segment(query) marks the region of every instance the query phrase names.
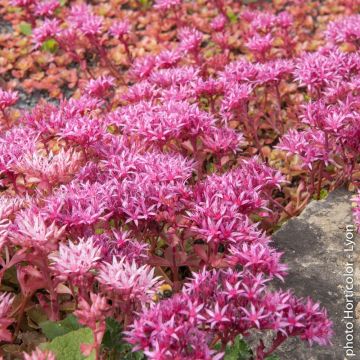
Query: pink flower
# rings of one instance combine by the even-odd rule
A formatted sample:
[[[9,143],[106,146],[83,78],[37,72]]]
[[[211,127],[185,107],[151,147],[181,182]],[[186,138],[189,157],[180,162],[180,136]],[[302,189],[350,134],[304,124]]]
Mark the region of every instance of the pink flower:
[[[78,309],[73,313],[78,319],[80,324],[89,327],[93,330],[96,329],[98,321],[104,321],[107,313],[109,312],[110,308],[109,304],[107,302],[106,298],[94,293],[90,293],[90,297],[91,303],[89,304],[86,300],[82,298],[79,303]]]
[[[164,50],[159,53],[156,57],[156,64],[158,68],[169,68],[173,67],[177,65],[181,59],[182,55],[179,49],[176,49],[172,50]]]
[[[286,275],[287,266],[283,264],[280,264],[279,260],[282,254],[275,251],[266,245],[260,243],[250,244],[245,243],[241,246],[231,246],[230,251],[229,261],[233,266],[240,265],[245,269],[252,271],[254,273],[263,273],[272,276],[276,276],[283,280],[283,275]]]
[[[38,48],[42,45],[45,40],[56,37],[60,30],[60,23],[58,19],[45,19],[41,26],[33,30],[33,40],[35,44],[35,47]]]
[[[152,296],[156,293],[157,289],[161,284],[160,277],[154,277],[154,269],[146,265],[138,266],[134,261],[131,263],[127,262],[126,258],[122,258],[118,260],[114,257],[112,263],[106,263],[101,266],[99,273],[97,277],[99,283],[103,285],[105,289],[116,296],[126,300],[140,301],[144,303],[152,301]]]
[[[104,185],[97,182],[92,184],[88,182],[82,183],[74,181],[66,186],[61,186],[55,191],[53,195],[47,198],[45,205],[42,210],[43,214],[50,220],[63,225],[67,225],[69,231],[73,230],[78,235],[84,236],[86,231],[86,227],[96,223],[98,221],[108,219],[111,213],[108,209],[108,189]]]
[[[67,51],[71,49],[78,41],[79,37],[78,33],[75,28],[71,28],[59,29],[61,30],[57,33],[56,40],[58,41],[62,48],[66,49]]]
[[[252,86],[248,84],[237,84],[235,83],[225,88],[225,92],[224,97],[221,103],[221,107],[220,111],[222,115],[223,115],[225,119],[225,124],[231,117],[232,113],[236,110],[243,111],[247,111],[246,106],[251,98],[253,90]]]
[[[14,301],[14,295],[9,293],[1,293],[0,296],[0,340],[2,341],[11,342],[12,338],[12,335],[8,328],[14,321],[14,319],[10,318],[10,313],[13,301]]]
[[[39,189],[47,190],[57,184],[69,182],[72,176],[79,168],[81,163],[80,160],[80,154],[72,151],[71,149],[66,152],[63,148],[59,153],[55,155],[51,153],[47,156],[44,156],[36,152],[32,153],[27,153],[14,165],[13,169],[18,173],[24,175],[29,184],[37,184]]]
[[[265,59],[266,55],[271,49],[273,45],[273,40],[274,40],[271,34],[268,34],[264,36],[257,34],[255,34],[246,44],[246,45],[250,51],[254,53],[254,54],[258,59],[263,60]]]
[[[184,141],[205,131],[210,128],[214,121],[210,114],[200,110],[196,104],[189,105],[187,101],[178,101],[170,100],[162,104],[156,105],[149,102],[142,102],[122,109],[121,124],[121,128],[125,134],[134,136],[138,139],[142,139],[144,143],[157,145],[161,147],[172,139],[181,139]]]
[[[62,125],[57,134],[60,138],[65,139],[69,141],[79,145],[88,150],[93,145],[97,143],[104,135],[104,125],[98,117],[94,116],[82,115],[74,114],[71,118],[71,120]],[[88,90],[92,92],[91,98],[102,101],[97,95],[103,91],[110,85],[105,81],[100,84],[97,82],[90,84]],[[101,95],[104,99],[105,94]]]
[[[111,210],[117,213],[122,213],[125,217],[127,223],[133,223],[137,227],[144,224],[145,222],[155,220],[160,221],[159,217],[162,212],[171,214],[179,207],[183,207],[182,203],[178,201],[179,196],[184,196],[187,192],[184,182],[190,177],[194,167],[194,163],[181,156],[172,154],[165,154],[157,151],[155,152],[150,152],[144,155],[139,155],[134,159],[136,163],[131,163],[118,161],[109,164],[109,172],[117,176],[111,182],[111,186],[109,190],[111,195]],[[119,178],[127,177],[125,181],[119,182]],[[131,171],[126,175],[126,169]]]
[[[246,315],[243,319],[246,321],[248,321],[255,324],[257,328],[260,328],[260,320],[266,318],[268,315],[263,307],[261,307],[258,309],[257,310],[252,302],[250,305],[250,309],[245,309],[247,308],[242,307],[242,309]]]
[[[181,295],[176,295],[170,299],[165,300],[144,311],[141,315],[130,327],[130,331],[125,332],[128,342],[134,345],[134,350],[145,350],[149,359],[162,359],[170,357],[188,360],[196,359],[211,360],[218,360],[222,357],[214,351],[210,350],[209,339],[206,334],[201,328],[201,325],[205,326],[204,317],[199,314],[201,310],[196,302],[192,302],[189,298]],[[191,313],[196,306],[197,320],[196,322]],[[182,341],[186,338],[186,342]]]
[[[302,165],[306,168],[312,169],[312,166],[315,161],[320,160],[324,161],[325,163],[329,163],[331,154],[328,150],[325,150],[325,137],[323,131],[314,130],[308,129],[301,132],[292,129],[280,139],[281,140],[277,146],[279,149],[287,151],[289,154],[298,155],[302,161]]]
[[[194,87],[195,85],[195,92],[197,96],[201,96],[203,95],[207,96],[218,95],[222,94],[224,90],[224,84],[220,81],[219,80],[210,78],[206,80],[200,78],[195,81]]]
[[[184,86],[197,80],[199,80],[199,70],[196,68],[187,66],[185,67],[178,67],[174,68],[160,69],[156,71],[153,71],[148,80],[150,84],[154,84],[160,87],[166,88],[172,86],[179,86],[183,85]]]
[[[56,360],[56,358],[54,354],[50,351],[43,351],[38,348],[35,349],[35,350],[31,352],[31,354],[24,353],[24,360]]]
[[[122,39],[124,36],[129,34],[130,30],[130,25],[129,21],[125,20],[126,21],[118,21],[113,24],[110,28],[109,31],[111,35],[119,39]]]
[[[81,349],[82,353],[86,356],[90,355],[93,349],[97,352],[99,352],[103,337],[106,330],[106,325],[105,321],[106,317],[110,312],[110,307],[108,303],[106,298],[99,295],[91,292],[90,297],[91,303],[90,303],[82,297],[79,302],[78,309],[74,311],[74,315],[78,318],[80,324],[88,327],[92,330],[94,337],[94,344],[81,344]]]
[[[279,84],[281,80],[287,77],[292,74],[294,69],[294,63],[290,60],[277,59],[277,60],[261,63],[256,64],[257,74],[256,78],[255,83],[262,85],[275,85]]]
[[[145,350],[144,353],[147,357],[148,359],[153,360],[165,360],[169,355],[169,351],[165,348],[161,349],[159,343],[157,342],[155,342],[153,350]]]
[[[294,20],[292,15],[288,12],[287,11],[283,11],[279,13],[276,18],[276,22],[279,27],[286,30],[293,25]]]
[[[228,20],[227,19],[224,15],[221,14],[217,16],[211,21],[211,26],[214,31],[223,31]]]
[[[60,6],[60,4],[58,0],[45,0],[45,1],[37,3],[35,9],[35,14],[38,16],[45,16],[49,17],[54,15],[55,10]]]
[[[18,98],[18,93],[15,91],[7,91],[0,89],[0,111],[4,111],[7,107],[14,105],[17,102]]]
[[[45,221],[44,217],[29,209],[19,212],[15,220],[13,229],[8,233],[13,244],[19,245],[25,248],[34,248],[43,252],[49,252],[57,248],[57,243],[62,237],[65,231],[65,226],[59,228],[52,222],[49,226]]]
[[[155,67],[156,61],[154,56],[149,55],[144,57],[136,58],[134,61],[130,70],[130,75],[137,80],[142,80],[147,78]]]
[[[77,99],[72,98],[66,102],[64,102],[63,107],[59,115],[70,117],[68,120],[72,121],[71,120],[71,116],[72,117],[77,115],[76,119],[83,116],[87,115],[91,120],[93,117],[89,115],[94,111],[99,109],[103,103],[101,100],[85,95]],[[95,120],[100,120],[97,116]]]
[[[300,84],[300,86],[306,86],[309,91],[312,92],[319,91],[329,84],[340,82],[343,77],[343,68],[340,64],[345,61],[346,55],[337,50],[329,50],[328,53],[317,52],[313,53],[307,53],[297,60],[296,63],[294,72],[295,78]]]
[[[289,330],[291,333],[294,329],[295,328],[300,328],[305,327],[304,323],[299,321],[305,317],[305,314],[303,314],[295,315],[293,310],[291,308],[289,311],[286,319]]]
[[[3,246],[7,243],[8,233],[9,232],[8,230],[10,226],[10,222],[6,219],[0,219],[0,250],[2,250]]]
[[[54,263],[51,266],[60,280],[73,282],[77,286],[84,286],[87,282],[81,283],[92,277],[91,271],[97,268],[99,261],[101,258],[101,251],[99,247],[95,246],[94,242],[92,238],[87,239],[83,239],[79,239],[78,243],[74,243],[70,241],[67,245],[61,243],[59,246],[58,252],[49,255],[49,259]]]
[[[241,14],[241,18],[245,21],[249,23],[252,21],[257,17],[258,13],[258,12],[249,9],[245,9]]]
[[[266,33],[270,32],[275,25],[276,23],[276,16],[270,13],[264,12],[260,12],[260,11],[254,13],[250,23],[251,24],[251,28],[253,31]]]
[[[179,6],[182,2],[182,0],[157,0],[155,1],[155,5],[154,7],[159,10],[169,10],[172,8]]]
[[[314,343],[314,342],[324,346],[328,345],[333,334],[332,329],[332,323],[327,317],[326,310],[320,308],[319,304],[314,302],[308,298],[305,304],[301,304],[301,309],[305,316],[302,320],[301,324],[306,324],[301,339],[309,341],[310,345]],[[303,328],[299,324],[298,328]],[[292,314],[292,318],[294,319],[294,314]]]
[[[20,197],[22,196],[8,196],[4,194],[0,197],[1,201],[0,202],[0,221],[5,221],[11,219],[13,219],[18,211],[25,208],[29,206],[31,202],[31,198],[28,196]]]
[[[225,128],[217,128],[213,129],[203,137],[203,141],[206,149],[215,154],[224,154],[232,152],[236,154],[236,152],[243,141],[243,134],[237,133],[232,129],[223,127]]]
[[[359,26],[360,15],[356,14],[356,15],[347,16],[339,20],[331,22],[330,23],[325,34],[328,40],[335,43],[339,43],[348,42],[357,44],[360,39],[360,24]]]
[[[72,6],[69,13],[68,20],[69,24],[75,28],[77,28],[81,31],[84,36],[93,37],[101,34],[103,26],[103,17],[97,16],[92,13],[92,7],[86,4],[77,4]]]
[[[206,319],[202,314],[204,309],[204,304],[198,303],[195,301],[194,303],[190,298],[188,299],[187,300],[187,306],[185,306],[185,309],[181,311],[181,314],[183,314],[188,317],[188,321],[192,324],[195,324],[199,322],[203,322],[207,320]]]
[[[95,244],[99,246],[101,250],[102,256],[106,261],[111,261],[112,257],[121,258],[125,257],[130,262],[134,261],[139,264],[145,263],[148,259],[148,255],[149,245],[143,242],[139,242],[130,236],[129,232],[116,231],[114,230],[110,233],[106,232],[100,235],[94,235]]]
[[[187,27],[183,28],[181,28],[178,32],[178,36],[180,40],[180,49],[181,49],[187,52],[195,52],[195,53],[199,52],[203,36],[199,31],[193,28]]]
[[[242,83],[246,82],[250,82],[256,79],[257,73],[258,71],[256,65],[246,60],[242,59],[230,63],[230,64],[226,65],[225,70],[219,74],[219,78],[223,83],[225,87],[232,88],[228,85],[233,83],[238,82]]]
[[[260,301],[266,289],[264,285],[268,279],[264,279],[263,275],[264,274],[260,273],[255,276],[251,274],[249,277],[244,279],[248,281],[243,281],[242,286],[242,290],[241,296],[251,303],[255,302]],[[244,275],[248,275],[245,272]]]
[[[91,96],[102,98],[106,96],[108,90],[114,87],[115,85],[115,79],[111,76],[100,76],[99,78],[90,80],[85,89],[86,93],[87,93]]]
[[[143,100],[144,101],[152,100],[153,98],[157,97],[158,93],[156,86],[145,80],[139,82],[128,88],[127,93],[123,95],[123,99],[129,103],[135,103],[139,102]]]
[[[227,309],[228,306],[226,305],[220,309],[218,302],[217,304],[216,302],[214,309],[212,310],[206,309],[209,318],[208,321],[210,323],[210,327],[212,328],[217,327],[221,327],[222,324],[230,321],[230,319],[225,316]]]
[[[129,331],[125,332],[128,342],[134,345],[134,350],[149,350],[150,356],[162,354],[187,360],[194,359],[209,359],[221,358],[220,354],[216,354],[209,351],[209,346],[213,340],[231,333],[234,337],[240,334],[247,334],[251,329],[274,330],[277,336],[299,336],[310,341],[326,344],[331,336],[331,323],[327,318],[326,313],[310,301],[295,298],[290,292],[271,292],[265,285],[267,281],[260,273],[256,276],[247,273],[230,270],[208,271],[204,269],[197,273],[193,273],[193,277],[186,284],[180,293],[167,300],[161,302],[148,309],[144,308],[138,319],[132,324]],[[186,342],[181,341],[185,338]]]
[[[6,172],[14,172],[13,166],[27,153],[36,151],[36,143],[37,135],[31,128],[25,127],[13,127],[7,131],[0,136],[0,170]]]
[[[79,3],[81,4],[72,4],[70,10],[68,19],[69,23],[78,26],[80,26],[84,19],[92,13],[92,9],[90,5],[83,3]]]
[[[29,7],[35,3],[35,0],[11,0],[11,4],[16,7],[22,7],[24,8]]]
[[[80,30],[85,36],[89,36],[90,37],[99,35],[102,33],[103,25],[103,21],[102,17],[93,15],[92,14],[85,17],[84,18],[81,22]]]

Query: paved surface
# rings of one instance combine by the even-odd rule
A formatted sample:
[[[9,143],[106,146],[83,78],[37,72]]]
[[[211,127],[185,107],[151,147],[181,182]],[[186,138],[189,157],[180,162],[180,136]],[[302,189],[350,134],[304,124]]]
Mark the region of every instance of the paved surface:
[[[305,343],[296,339],[290,339],[280,347],[277,353],[282,360],[329,360],[360,359],[360,239],[359,235],[354,235],[355,247],[354,252],[345,252],[343,248],[348,248],[352,244],[344,245],[346,237],[351,238],[351,233],[347,232],[346,225],[352,225],[351,194],[342,188],[330,194],[327,199],[319,201],[312,201],[299,217],[290,220],[278,231],[273,236],[275,247],[285,253],[283,259],[291,268],[285,282],[285,287],[293,288],[297,296],[311,296],[314,300],[319,301],[328,309],[329,316],[334,323],[334,330],[333,347],[325,348],[317,346],[310,347]],[[345,274],[346,263],[350,260],[349,255],[351,255],[354,269],[354,320],[354,349],[355,356],[346,356],[344,348],[346,342],[345,337],[346,324],[344,318],[345,302]],[[349,296],[348,301],[352,300]]]

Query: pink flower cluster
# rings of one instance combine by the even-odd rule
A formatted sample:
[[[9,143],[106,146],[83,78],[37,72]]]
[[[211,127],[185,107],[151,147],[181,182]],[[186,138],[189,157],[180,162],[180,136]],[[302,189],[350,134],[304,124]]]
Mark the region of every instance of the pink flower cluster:
[[[289,291],[281,291],[271,292],[266,287],[267,280],[260,274],[254,275],[246,270],[240,273],[231,269],[218,271],[202,271],[193,275],[193,279],[186,283],[182,292],[178,295],[157,305],[143,313],[141,317],[135,321],[127,335],[128,341],[135,346],[135,350],[142,349],[149,359],[210,359],[214,360],[222,358],[222,354],[211,351],[211,343],[218,341],[224,345],[232,341],[239,334],[245,334],[252,329],[275,332],[275,336],[269,352],[265,350],[264,345],[260,343],[256,352],[256,358],[262,360],[290,336],[298,336],[307,341],[326,345],[332,332],[331,323],[327,318],[326,311],[320,308],[319,304],[313,302],[309,299],[298,299]]]
[[[41,307],[50,320],[59,320],[64,299],[73,304],[79,322],[93,330],[94,342],[81,348],[85,356],[94,351],[99,360],[106,318],[113,317],[125,328],[127,340],[150,359],[221,359],[224,353],[213,350],[220,343],[222,349],[239,335],[247,336],[253,331],[273,331],[275,336],[269,349],[260,341],[256,350],[257,360],[266,359],[288,336],[298,336],[309,343],[328,344],[332,333],[326,311],[309,299],[299,299],[290,291],[270,291],[269,282],[276,277],[283,281],[287,268],[264,229],[279,204],[274,199],[286,178],[264,162],[260,135],[265,129],[272,134],[271,142],[285,132],[283,87],[295,78],[300,88],[305,87],[311,100],[304,107],[301,128],[288,131],[277,146],[290,156],[295,154],[305,170],[323,173],[328,166],[342,167],[344,176],[351,174],[359,147],[359,53],[342,53],[334,44],[293,60],[292,17],[287,11],[275,14],[245,10],[241,15],[245,27],[244,44],[251,57],[230,61],[229,52],[228,22],[222,1],[216,1],[216,8],[221,12],[208,24],[217,33],[213,41],[224,52],[223,67],[220,60],[217,71],[206,73],[210,63],[201,48],[210,37],[193,26],[184,26],[179,17],[175,46],[133,60],[129,42],[131,27],[127,21],[113,22],[93,13],[91,5],[73,3],[64,22],[55,17],[56,2],[47,2],[36,6],[36,14],[47,17],[32,33],[36,48],[51,37],[86,71],[93,75],[79,54],[87,50],[96,54],[104,70],[103,75],[89,80],[78,95],[57,105],[42,102],[0,133],[0,169],[1,181],[0,221],[1,279],[7,270],[15,268],[23,299],[15,318],[9,315],[13,297],[5,293],[0,296],[0,339],[10,341],[12,337],[9,327],[21,318],[27,302],[32,301]],[[107,54],[111,42],[123,46],[132,65],[129,72],[134,83],[119,95],[118,88],[124,79]],[[183,9],[181,0],[157,0],[155,9],[178,14]],[[15,103],[18,94],[4,91],[0,93],[0,111]],[[160,300],[159,292],[165,283],[178,293],[168,300]],[[53,359],[53,354],[36,350],[25,359]],[[34,4],[18,3],[32,13]],[[246,145],[251,151],[241,154]]]
[[[325,344],[330,336],[330,325],[323,311],[297,300],[289,293],[268,293],[266,282],[274,277],[283,278],[288,268],[280,261],[281,254],[270,246],[270,239],[249,217],[266,211],[273,189],[280,187],[284,180],[281,174],[265,165],[257,158],[242,161],[230,171],[221,172],[222,167],[239,149],[243,136],[219,121],[211,114],[189,99],[196,99],[196,84],[206,82],[191,68],[155,70],[148,80],[152,94],[145,100],[134,97],[128,105],[112,111],[105,111],[107,98],[102,95],[111,89],[113,78],[104,78],[89,82],[81,99],[65,101],[58,107],[40,104],[16,126],[0,136],[3,185],[17,195],[1,202],[1,245],[8,255],[2,262],[1,274],[16,264],[21,290],[28,298],[35,297],[51,319],[58,320],[61,297],[58,291],[60,283],[79,304],[75,313],[80,322],[94,330],[94,344],[82,347],[83,354],[99,353],[107,316],[114,317],[126,327],[134,321],[133,329],[128,334],[129,341],[145,351],[149,358],[176,356],[189,359],[193,356],[216,359],[222,357],[211,349],[211,339],[219,335],[228,341],[254,327],[263,330],[272,328],[275,319],[282,342],[289,335],[298,335],[305,339]],[[242,268],[244,273],[219,270],[194,273],[193,278],[174,299],[159,303],[149,311],[145,308],[156,299],[159,287],[165,280],[176,290],[182,288],[180,274],[184,266],[200,270],[204,267],[218,269],[226,267]],[[216,159],[217,173],[205,177],[204,161],[210,156]],[[171,87],[186,94],[181,100],[165,100],[165,95]],[[13,322],[4,311],[2,335],[7,341],[12,336],[6,328]],[[189,73],[196,74],[186,91],[181,89]],[[150,331],[149,315],[159,323]],[[2,297],[10,304],[9,294]],[[187,307],[176,310],[186,302]],[[165,341],[163,330],[169,335]],[[205,291],[201,296],[198,287]]]
[[[1,89],[0,90],[0,111],[4,111],[7,107],[9,107],[13,105],[17,102],[18,98],[17,92],[11,91],[5,91]]]
[[[360,46],[360,27],[359,23],[360,15],[351,15],[353,16],[348,16],[340,20],[335,21],[331,23],[328,27],[326,34],[327,38],[332,42],[336,44],[348,43],[352,43],[359,48]]]
[[[287,156],[296,155],[300,165],[310,173],[313,192],[316,186],[320,190],[323,177],[331,178],[335,174],[331,169],[341,169],[335,181],[334,188],[352,179],[360,144],[357,139],[360,129],[358,121],[360,114],[359,80],[360,74],[360,56],[358,52],[351,52],[345,53],[334,45],[319,49],[316,53],[307,53],[297,62],[294,73],[299,85],[307,88],[310,100],[302,107],[300,130],[292,129],[281,138],[278,148],[287,152]]]
[[[247,40],[245,44],[257,61],[263,62],[279,56],[274,53],[279,52],[286,57],[291,57],[291,52],[294,47],[294,41],[292,38],[293,29],[292,28],[294,20],[291,14],[285,11],[281,12],[275,16],[273,13],[262,11],[257,11],[247,10],[242,13],[241,18],[248,24],[245,34]],[[274,42],[275,38],[281,39],[284,44],[280,49],[275,49]]]

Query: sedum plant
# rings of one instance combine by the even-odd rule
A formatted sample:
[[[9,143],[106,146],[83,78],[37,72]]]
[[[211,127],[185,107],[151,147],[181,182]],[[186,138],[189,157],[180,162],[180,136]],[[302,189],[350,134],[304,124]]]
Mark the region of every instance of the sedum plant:
[[[19,345],[18,355],[25,359],[154,359],[230,359],[233,351],[243,352],[245,358],[260,360],[273,359],[278,348],[291,336],[327,347],[332,338],[332,323],[323,307],[311,298],[300,298],[290,289],[274,289],[273,280],[284,280],[288,269],[270,235],[287,218],[297,215],[309,200],[348,182],[355,188],[358,182],[359,82],[360,61],[356,3],[348,2],[341,15],[330,20],[325,31],[308,22],[319,2],[280,2],[242,5],[233,1],[187,2],[179,0],[135,1],[94,4],[13,0],[18,11],[6,15],[15,23],[26,20],[32,33],[26,34],[27,53],[41,57],[37,65],[57,74],[54,81],[61,87],[70,79],[60,79],[58,71],[70,68],[76,72],[75,92],[54,102],[44,101],[21,113],[16,108],[22,86],[10,84],[0,91],[0,281],[0,338],[5,344]],[[31,325],[40,339],[26,347],[21,340]],[[250,348],[245,342],[255,333],[260,335]]]

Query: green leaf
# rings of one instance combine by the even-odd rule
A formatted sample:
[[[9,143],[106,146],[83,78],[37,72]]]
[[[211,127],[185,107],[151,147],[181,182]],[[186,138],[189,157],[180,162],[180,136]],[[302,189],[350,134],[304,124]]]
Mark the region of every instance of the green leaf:
[[[143,8],[149,8],[151,5],[151,0],[139,0],[140,3]]]
[[[314,200],[322,200],[326,198],[327,198],[328,194],[329,194],[328,190],[324,189],[321,189],[320,192],[320,197],[318,198],[317,194],[314,194],[313,197]]]
[[[43,350],[48,350],[52,351],[55,355],[57,360],[95,360],[95,353],[93,352],[90,356],[86,357],[82,354],[80,348],[81,344],[92,344],[94,340],[92,331],[88,328],[84,327],[61,336],[56,337],[55,339],[48,343],[41,344],[40,347]]]
[[[265,360],[280,360],[280,358],[276,355],[271,355],[267,357],[266,356]]]
[[[102,345],[106,348],[111,350],[114,349],[121,350],[121,340],[122,334],[121,336],[122,329],[121,324],[114,319],[112,318],[107,318],[106,321],[106,330],[102,341]]]
[[[214,173],[216,170],[215,164],[212,162],[208,162],[206,166],[208,174],[209,173]]]
[[[112,354],[114,359],[131,360],[145,360],[144,355],[140,352],[132,352],[132,348],[130,344],[126,343],[122,340],[122,328],[121,324],[116,321],[115,319],[111,318],[106,318],[106,330],[103,338],[102,345],[105,348]]]
[[[304,94],[304,101],[306,102],[310,102],[311,101],[311,97],[307,94]]]
[[[31,35],[32,33],[32,27],[30,23],[25,22],[21,22],[19,26],[20,32],[25,35]]]
[[[9,13],[18,13],[22,12],[23,9],[21,7],[7,6],[6,10],[8,14]]]
[[[251,358],[252,358],[252,354],[251,349],[247,343],[239,336],[238,335],[235,339],[235,340],[233,345],[227,347],[225,353],[224,360],[247,360]]]
[[[43,50],[51,53],[55,53],[58,50],[59,46],[58,42],[54,39],[48,39],[43,43],[42,48]]]
[[[46,321],[39,324],[45,336],[50,340],[52,340],[60,336],[62,336],[68,333],[81,328],[82,327],[78,322],[75,316],[71,315],[70,315],[63,320],[56,322],[50,321]]]
[[[252,357],[252,352],[250,347],[245,340],[242,339],[241,335],[240,335],[235,338],[235,339],[233,344],[227,346],[225,352],[224,360],[250,360]],[[214,347],[220,351],[221,346],[222,345],[218,344]]]
[[[226,12],[228,18],[232,24],[236,23],[238,19],[237,20],[237,15],[230,9],[228,7],[227,12],[227,14]]]
[[[119,358],[119,359],[128,360],[144,360],[146,359],[143,353],[141,352],[132,352],[132,348],[131,345],[124,343],[123,345],[123,349]]]
[[[253,222],[259,222],[263,220],[263,217],[258,214],[251,214],[250,217]]]
[[[116,134],[115,133],[117,129],[116,125],[110,125],[107,127],[107,131],[112,134]]]

